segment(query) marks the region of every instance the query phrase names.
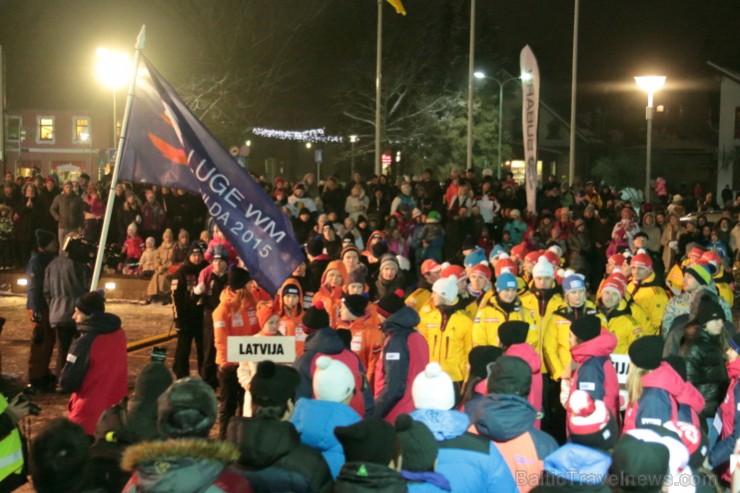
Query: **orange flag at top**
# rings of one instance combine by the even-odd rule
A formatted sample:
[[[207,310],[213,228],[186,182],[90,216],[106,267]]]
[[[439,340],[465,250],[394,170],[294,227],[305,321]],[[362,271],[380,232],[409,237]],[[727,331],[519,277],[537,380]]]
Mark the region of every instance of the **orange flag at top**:
[[[387,2],[393,6],[396,11],[397,14],[406,15],[406,11],[401,1],[402,0],[387,0]]]

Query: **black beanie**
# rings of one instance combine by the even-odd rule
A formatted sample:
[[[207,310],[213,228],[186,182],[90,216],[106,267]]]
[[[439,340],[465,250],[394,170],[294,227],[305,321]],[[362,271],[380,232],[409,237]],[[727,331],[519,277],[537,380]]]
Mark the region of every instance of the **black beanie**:
[[[86,315],[91,315],[97,312],[101,313],[105,311],[105,303],[104,290],[97,290],[86,293],[78,298],[76,301],[75,306],[78,310]]]
[[[499,326],[498,331],[498,336],[502,346],[504,347],[508,347],[515,344],[520,344],[526,342],[529,329],[529,324],[523,321],[506,321]]]
[[[503,349],[495,346],[476,346],[469,352],[468,359],[470,367],[471,376],[475,376],[481,379],[488,379],[488,366],[503,355]]]
[[[250,277],[249,273],[244,269],[232,266],[228,273],[228,284],[229,288],[235,291],[239,289],[244,288],[249,281]]]
[[[250,391],[253,404],[260,406],[276,406],[285,405],[288,400],[293,400],[299,383],[299,374],[293,367],[284,365],[278,365],[270,361],[262,361],[257,366],[257,370],[250,384]]]
[[[490,393],[505,394],[511,394],[526,398],[530,392],[532,378],[531,369],[527,363],[521,358],[512,356],[500,356],[491,367],[491,372],[487,384],[487,391]]]
[[[33,480],[35,490],[42,493],[64,491],[77,491],[86,480],[88,475],[90,441],[81,426],[64,418],[58,418],[49,422],[34,439],[30,454],[30,470]]]
[[[687,369],[685,360],[682,356],[676,355],[670,355],[663,359],[665,360],[684,381],[688,380],[687,379]]]
[[[53,242],[56,238],[55,234],[45,230],[41,229],[35,230],[35,235],[36,241],[38,248],[43,249]]]
[[[381,240],[376,243],[372,245],[371,250],[372,254],[377,258],[379,258],[388,252],[388,246],[386,240]]]
[[[346,462],[366,462],[380,464],[386,466],[396,458],[397,446],[397,437],[394,428],[384,420],[377,418],[369,418],[348,426],[334,428],[334,434],[342,445]]]
[[[601,331],[601,321],[596,315],[587,315],[572,322],[570,329],[573,334],[580,340],[584,342],[588,341],[600,335]]]
[[[694,324],[702,326],[713,320],[720,320],[725,321],[725,313],[723,307],[719,304],[717,300],[710,298],[703,298],[699,303],[696,312],[692,315],[694,315],[689,324]]]
[[[624,434],[618,441],[612,452],[612,462],[609,470],[614,476],[615,487],[619,487],[619,491],[660,491],[669,469],[669,449],[661,443],[643,441],[628,434]],[[655,485],[652,489],[648,485]]]
[[[352,333],[349,329],[343,328],[338,328],[336,332],[343,345],[346,349],[351,350]]]
[[[151,362],[140,371],[135,384],[134,393],[127,403],[127,422],[126,431],[138,441],[159,439],[159,433],[157,427],[157,400],[170,386],[173,382],[173,376],[169,369],[161,362]],[[107,432],[112,430],[103,430]],[[99,429],[96,431],[104,431]]]
[[[165,437],[170,438],[195,437],[207,437],[216,419],[218,405],[214,389],[198,377],[184,377],[174,382],[157,400],[158,416],[157,420],[159,432]]]
[[[306,252],[310,255],[314,257],[321,255],[323,252],[324,246],[324,242],[322,236],[312,236],[306,244]]]
[[[412,417],[407,414],[402,414],[397,417],[395,424],[396,435],[401,445],[402,463],[403,469],[412,472],[424,472],[433,471],[438,454],[439,446],[434,436],[428,427],[419,421],[415,421]]]
[[[645,336],[636,340],[629,346],[628,353],[631,362],[636,366],[642,369],[649,370],[653,370],[660,366],[664,343],[662,336]]]
[[[317,303],[306,310],[302,318],[303,325],[306,332],[310,332],[331,326],[329,316],[324,307],[323,302],[319,301]]]
[[[403,290],[397,289],[398,290],[391,291],[385,294],[376,304],[378,313],[387,318],[402,309],[405,305],[403,295]]]
[[[368,303],[368,298],[362,295],[345,295],[342,300],[344,305],[346,306],[350,313],[356,317],[361,317],[365,315],[365,311],[367,307]]]

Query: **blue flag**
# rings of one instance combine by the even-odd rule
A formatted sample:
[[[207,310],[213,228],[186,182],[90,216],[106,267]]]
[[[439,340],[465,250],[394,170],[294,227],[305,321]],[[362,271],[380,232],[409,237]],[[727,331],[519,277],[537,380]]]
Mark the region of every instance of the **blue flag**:
[[[295,238],[290,220],[262,188],[230,155],[191,112],[173,89],[144,57],[138,69],[135,93],[129,116],[129,123],[124,144],[119,179],[178,188],[200,194],[214,220],[227,239],[234,247],[253,277],[262,288],[274,294],[303,260],[303,254]]]

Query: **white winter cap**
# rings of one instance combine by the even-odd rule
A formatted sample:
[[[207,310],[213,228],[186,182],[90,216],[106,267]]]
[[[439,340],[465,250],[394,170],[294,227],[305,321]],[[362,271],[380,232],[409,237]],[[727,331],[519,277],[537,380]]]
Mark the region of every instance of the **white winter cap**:
[[[316,370],[313,376],[313,392],[316,400],[335,402],[343,402],[348,396],[352,395],[355,389],[355,380],[354,376],[348,367],[339,360],[335,360],[327,356],[320,356],[316,361]]]
[[[554,269],[552,264],[542,255],[537,261],[534,266],[532,271],[533,277],[554,277]]]
[[[426,367],[424,371],[416,376],[412,386],[412,395],[415,408],[423,410],[449,410],[453,408],[455,404],[455,395],[453,383],[449,375],[443,371],[439,364],[435,362],[431,362]]]
[[[439,294],[443,298],[451,303],[454,302],[458,295],[457,278],[453,276],[451,277],[441,278],[434,282],[432,289],[433,292]]]

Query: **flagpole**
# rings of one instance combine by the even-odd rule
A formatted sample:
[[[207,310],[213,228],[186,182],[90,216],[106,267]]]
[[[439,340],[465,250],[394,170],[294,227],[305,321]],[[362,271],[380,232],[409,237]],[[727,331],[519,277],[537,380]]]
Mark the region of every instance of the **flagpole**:
[[[99,282],[104,256],[107,237],[109,230],[115,198],[115,188],[117,184],[123,152],[124,143],[127,137],[129,117],[134,95],[139,64],[146,38],[146,26],[143,25],[137,38],[135,49],[135,53],[133,67],[133,72],[129,86],[128,98],[126,103],[120,136],[107,201],[105,214],[91,284],[91,291],[96,290]]]
[[[476,9],[476,0],[471,0],[470,12],[469,55],[468,80],[468,105],[467,126],[466,169],[473,169],[473,115],[474,93],[474,69],[475,47]]]
[[[569,147],[569,185],[572,186],[574,182],[575,168],[576,125],[576,106],[577,84],[577,68],[578,46],[579,12],[579,0],[575,0],[574,5],[574,20],[573,35],[572,58],[572,76],[571,99],[571,105]]]
[[[381,81],[382,75],[382,28],[383,22],[382,18],[383,8],[383,0],[377,0],[377,19],[376,52],[376,86],[375,123],[375,138],[374,161],[374,173],[379,176],[382,172],[380,160],[381,152],[381,105],[382,85]]]

